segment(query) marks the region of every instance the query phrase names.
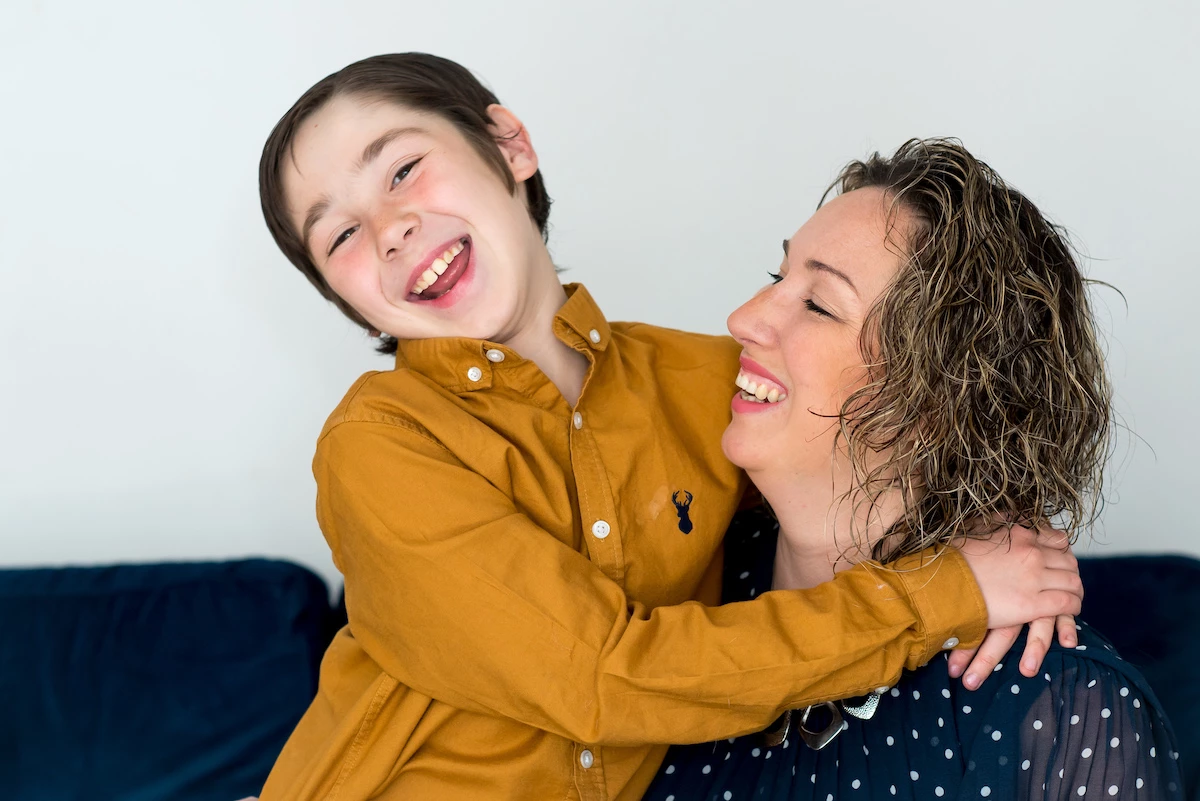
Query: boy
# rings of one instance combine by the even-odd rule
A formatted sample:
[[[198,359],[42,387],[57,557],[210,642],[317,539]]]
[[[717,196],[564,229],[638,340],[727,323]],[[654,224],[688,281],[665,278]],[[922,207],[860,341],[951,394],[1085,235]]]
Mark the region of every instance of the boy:
[[[265,218],[278,245],[320,292],[396,354],[396,369],[362,376],[328,419],[314,458],[319,520],[345,582],[350,625],[336,637],[323,662],[318,695],[286,746],[263,792],[263,800],[320,798],[639,798],[670,743],[711,740],[765,728],[786,708],[866,693],[947,648],[979,642],[986,624],[1010,625],[1079,608],[1072,556],[1023,541],[1009,552],[908,559],[894,571],[855,569],[812,591],[767,593],[753,602],[708,608],[719,596],[719,543],[745,488],[745,479],[720,453],[739,352],[732,340],[607,321],[583,288],[560,285],[544,241],[549,204],[529,137],[519,120],[461,66],[429,55],[378,56],[352,65],[312,87],[280,121],[264,148],[259,181]]]

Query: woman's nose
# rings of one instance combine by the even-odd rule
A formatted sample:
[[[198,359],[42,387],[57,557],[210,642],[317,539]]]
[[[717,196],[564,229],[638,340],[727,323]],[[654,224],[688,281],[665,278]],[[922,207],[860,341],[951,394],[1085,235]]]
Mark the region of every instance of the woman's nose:
[[[732,336],[741,344],[768,347],[776,343],[777,339],[776,329],[771,318],[771,300],[774,294],[773,287],[769,286],[752,297],[731,313],[727,320],[727,327]]]

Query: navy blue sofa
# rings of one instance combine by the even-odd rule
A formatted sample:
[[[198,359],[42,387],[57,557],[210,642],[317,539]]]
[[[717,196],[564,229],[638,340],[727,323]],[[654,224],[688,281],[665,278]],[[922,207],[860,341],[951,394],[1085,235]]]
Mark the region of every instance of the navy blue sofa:
[[[315,692],[320,656],[345,618],[319,577],[303,567],[280,561],[245,561],[80,568],[0,570],[0,799],[10,801],[230,801],[257,794],[277,754]],[[1200,662],[1200,561],[1181,557],[1122,557],[1081,561],[1088,593],[1083,616],[1109,635],[1127,658],[1141,666],[1175,722],[1192,797],[1200,801],[1200,686],[1193,671]]]

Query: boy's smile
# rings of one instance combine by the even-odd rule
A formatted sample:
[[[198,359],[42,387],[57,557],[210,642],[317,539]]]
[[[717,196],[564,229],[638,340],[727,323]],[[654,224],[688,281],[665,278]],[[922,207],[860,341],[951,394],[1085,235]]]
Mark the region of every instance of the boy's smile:
[[[331,288],[375,328],[400,339],[460,336],[506,343],[522,334],[550,305],[556,309],[565,299],[542,239],[526,208],[523,192],[510,193],[502,178],[449,121],[390,102],[343,96],[332,99],[299,127],[290,156],[284,161],[284,185],[290,216],[314,263]],[[523,135],[507,139],[499,130],[496,141],[517,185],[537,171],[537,160],[518,120],[503,108],[493,107],[499,125],[515,126]]]

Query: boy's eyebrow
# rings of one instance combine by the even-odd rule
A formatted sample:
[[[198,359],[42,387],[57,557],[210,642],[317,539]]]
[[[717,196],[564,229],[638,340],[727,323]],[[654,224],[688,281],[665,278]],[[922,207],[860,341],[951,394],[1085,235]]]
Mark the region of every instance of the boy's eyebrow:
[[[302,227],[301,236],[302,242],[306,249],[309,247],[309,239],[312,229],[329,208],[330,202],[328,198],[324,197],[314,203],[309,209]]]
[[[817,260],[809,258],[803,264],[809,269],[828,273],[838,278],[844,282],[858,295],[857,290],[850,278],[843,272],[831,266]],[[783,242],[783,250],[786,258],[788,254],[789,242],[785,239]]]
[[[360,171],[376,159],[390,142],[402,136],[428,133],[425,129],[414,126],[393,128],[379,136],[365,147],[355,167],[355,171]],[[308,240],[312,229],[329,208],[330,202],[328,198],[323,197],[313,204],[307,212],[301,233],[302,242],[308,248]]]
[[[356,170],[360,170],[376,159],[388,144],[395,139],[402,136],[428,133],[425,129],[413,126],[394,128],[384,133],[365,147],[356,166]]]

